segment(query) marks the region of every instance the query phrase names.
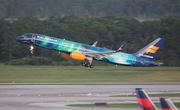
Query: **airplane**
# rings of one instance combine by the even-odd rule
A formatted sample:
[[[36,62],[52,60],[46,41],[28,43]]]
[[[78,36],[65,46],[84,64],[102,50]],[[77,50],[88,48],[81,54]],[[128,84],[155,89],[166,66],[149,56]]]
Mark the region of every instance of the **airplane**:
[[[91,45],[75,42],[63,39],[52,37],[45,35],[34,33],[26,33],[16,38],[18,42],[30,45],[30,50],[32,55],[33,54],[34,46],[40,46],[40,47],[54,50],[59,51],[62,57],[65,58],[83,61],[84,62],[80,64],[83,66],[93,68],[92,61],[95,60],[101,61],[118,65],[128,66],[145,67],[159,66],[161,63],[153,61],[156,55],[162,46],[164,44],[165,40],[164,38],[158,38],[137,52],[133,54],[123,53],[120,49],[116,51],[110,49],[98,47],[96,46],[97,42],[94,43],[96,44]]]
[[[178,110],[176,106],[174,105],[170,99],[166,98],[160,98],[160,99],[162,110]]]
[[[136,88],[135,90],[136,90],[138,105],[138,110],[158,110],[157,108],[147,94],[144,89],[140,88]],[[170,99],[166,98],[159,98],[162,109],[163,110],[178,110],[175,105],[174,105]]]
[[[136,88],[135,91],[136,89],[136,94],[138,95],[136,95],[138,103],[138,110],[159,110],[157,108],[147,94],[144,89],[140,88]]]

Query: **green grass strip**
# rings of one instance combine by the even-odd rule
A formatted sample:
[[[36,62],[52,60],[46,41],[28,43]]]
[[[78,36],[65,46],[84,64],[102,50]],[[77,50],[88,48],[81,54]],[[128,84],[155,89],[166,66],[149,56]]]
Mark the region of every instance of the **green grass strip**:
[[[93,69],[80,66],[11,66],[0,64],[0,83],[13,83],[11,82],[20,83],[48,83],[69,82],[179,82],[180,80],[180,73],[179,75],[180,68],[178,67],[138,67],[110,66],[95,66]]]

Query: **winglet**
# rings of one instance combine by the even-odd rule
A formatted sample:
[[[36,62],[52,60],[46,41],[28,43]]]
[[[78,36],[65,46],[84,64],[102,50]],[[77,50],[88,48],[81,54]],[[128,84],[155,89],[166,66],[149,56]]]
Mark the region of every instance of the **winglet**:
[[[99,41],[95,41],[93,45],[91,46],[95,47],[96,47],[96,46],[98,42]]]
[[[137,96],[138,105],[138,109],[141,110],[159,110],[157,108],[149,97],[146,93],[144,89],[140,88],[137,88],[135,89],[137,94],[136,96]]]
[[[160,98],[160,102],[161,104],[162,110],[178,110],[175,105],[174,105],[170,99],[166,98]]]
[[[121,48],[118,48],[117,52],[119,52],[123,50],[124,46],[124,44],[123,44],[119,47]]]

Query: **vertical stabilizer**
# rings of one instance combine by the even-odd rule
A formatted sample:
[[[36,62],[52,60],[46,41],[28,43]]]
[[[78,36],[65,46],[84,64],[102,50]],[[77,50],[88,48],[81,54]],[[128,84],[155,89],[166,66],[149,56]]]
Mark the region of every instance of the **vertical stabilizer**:
[[[162,38],[158,38],[152,42],[134,54],[137,55],[135,56],[146,58],[148,59],[153,60],[156,55],[164,43],[165,41],[166,40]]]
[[[161,104],[162,110],[178,110],[175,105],[174,105],[170,99],[166,98],[160,98],[160,102]]]
[[[159,110],[157,108],[147,94],[144,89],[140,88],[136,88],[135,90],[136,90],[138,105],[138,110]]]

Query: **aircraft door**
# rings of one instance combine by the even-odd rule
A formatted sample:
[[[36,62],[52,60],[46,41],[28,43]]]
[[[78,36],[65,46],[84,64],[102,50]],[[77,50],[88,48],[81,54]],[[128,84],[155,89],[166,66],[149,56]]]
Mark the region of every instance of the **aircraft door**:
[[[136,62],[136,57],[134,57],[132,61],[132,64],[135,64]]]
[[[31,42],[35,42],[36,37],[37,36],[33,34],[31,40]]]

